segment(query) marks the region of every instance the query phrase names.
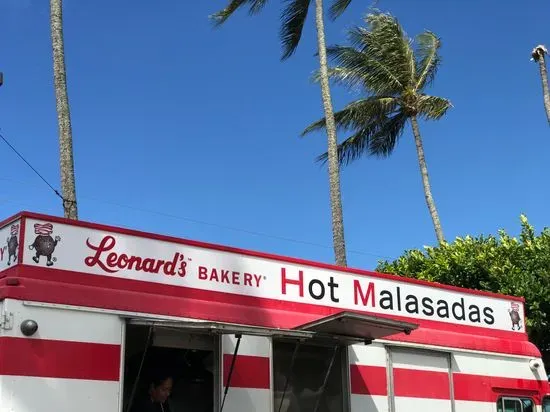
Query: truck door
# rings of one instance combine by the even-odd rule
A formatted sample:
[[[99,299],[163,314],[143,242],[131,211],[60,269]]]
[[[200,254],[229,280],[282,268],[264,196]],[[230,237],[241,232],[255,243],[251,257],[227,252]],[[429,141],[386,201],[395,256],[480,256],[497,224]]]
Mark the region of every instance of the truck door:
[[[391,412],[399,412],[437,410],[439,412],[453,412],[452,389],[450,369],[450,355],[446,353],[406,348],[389,348],[390,384],[390,398]]]

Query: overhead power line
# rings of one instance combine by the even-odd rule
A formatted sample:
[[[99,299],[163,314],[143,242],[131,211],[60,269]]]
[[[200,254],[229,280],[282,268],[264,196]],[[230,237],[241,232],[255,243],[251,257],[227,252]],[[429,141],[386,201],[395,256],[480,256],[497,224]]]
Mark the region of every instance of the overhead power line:
[[[0,131],[0,137],[17,156],[26,163],[29,168],[51,189],[54,193],[64,201],[66,201],[65,200],[58,190],[53,187],[23,156],[20,152],[16,150],[12,144],[8,141]]]
[[[139,212],[151,214],[201,225],[239,232],[260,237],[269,238],[282,241],[328,249],[333,248],[330,246],[304,240],[270,234],[262,232],[244,229],[200,220],[164,212],[136,207],[115,202],[103,199],[98,199],[80,195],[79,197],[106,204]],[[55,187],[49,183],[47,179],[34,168],[31,164],[7,139],[0,131],[0,137],[17,156],[53,191],[55,195],[62,199],[62,201],[66,201]],[[391,260],[392,258],[384,255],[358,250],[348,250],[348,253],[354,254],[381,258]],[[0,178],[0,180],[9,180],[16,181],[15,179]],[[18,183],[29,184],[28,182],[23,182]]]

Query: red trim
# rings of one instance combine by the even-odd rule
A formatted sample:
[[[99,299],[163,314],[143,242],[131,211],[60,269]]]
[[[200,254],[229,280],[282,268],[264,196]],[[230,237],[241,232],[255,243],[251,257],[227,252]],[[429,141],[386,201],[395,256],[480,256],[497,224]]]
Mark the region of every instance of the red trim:
[[[243,355],[237,355],[229,387],[255,389],[270,389],[270,359],[266,357]],[[223,354],[223,384],[226,388],[233,358],[233,354]]]
[[[441,372],[409,369],[394,368],[393,373],[394,395],[402,397],[412,397],[434,399],[450,399],[450,389],[449,374]]]
[[[20,212],[0,221],[0,228],[2,228],[9,225],[12,222],[18,219],[23,218],[26,213],[27,212]]]
[[[395,275],[350,268],[344,268],[339,266],[323,263],[259,252],[196,241],[155,234],[146,232],[81,221],[70,220],[68,219],[29,212],[24,211],[7,220],[22,217],[49,221],[74,226],[146,238],[156,240],[204,248],[272,260],[325,269],[338,272],[349,273],[383,279],[419,285],[469,294],[493,297],[501,299],[505,299],[525,301],[523,297],[515,297],[483,291],[463,288],[433,282],[429,282],[422,280],[402,277]]]
[[[22,264],[23,260],[24,250],[24,237],[26,225],[26,219],[20,219],[20,230],[19,237],[18,242],[19,240],[18,251],[17,262],[18,264]]]
[[[0,299],[8,297],[16,299],[90,307],[107,308],[123,311],[149,313],[235,323],[242,323],[278,328],[292,328],[338,312],[338,309],[295,303],[288,311],[288,304],[283,305],[278,301],[261,300],[261,304],[256,298],[239,296],[238,300],[229,294],[164,285],[147,283],[150,293],[140,293],[143,287],[143,282],[41,268],[29,268],[21,265],[10,270],[10,275],[18,276],[21,286],[5,286],[8,278],[0,279]],[[500,353],[506,353],[537,357],[541,355],[537,348],[525,339],[523,334],[518,334],[515,340],[509,338],[514,332],[502,332],[502,338],[484,336],[485,331],[480,328],[459,328],[454,325],[423,321],[420,328],[406,337],[403,333],[392,338],[395,340]],[[65,283],[70,278],[72,283]]]
[[[520,355],[536,357],[542,357],[538,348],[528,340],[518,341],[511,340],[504,337],[495,337],[483,335],[483,331],[476,331],[475,333],[465,334],[459,331],[454,332],[451,330],[447,331],[443,331],[427,328],[419,328],[411,333],[409,336],[401,334],[387,337],[386,339],[392,341],[416,343],[462,349]]]
[[[512,396],[523,396],[532,397],[538,405],[541,403],[541,394],[544,394],[548,389],[548,382],[542,381],[512,378],[483,376],[455,373],[453,377],[455,399],[485,402],[496,402],[498,398],[505,395]]]
[[[147,313],[160,313],[172,316],[172,312],[158,311],[153,305],[148,305],[146,298],[153,294],[163,297],[170,296],[180,299],[192,299],[232,304],[239,301],[239,306],[256,307],[261,310],[274,310],[286,312],[299,312],[317,316],[311,319],[315,320],[322,316],[326,316],[338,313],[342,309],[326,306],[309,304],[225,293],[203,289],[196,289],[106,276],[102,276],[62,270],[54,270],[42,267],[33,267],[22,265],[18,273],[21,278],[30,278],[57,282],[67,284],[87,285],[102,289],[114,290],[118,295],[116,299],[98,301],[93,307],[111,308],[125,298],[127,292],[139,292],[147,291],[147,295],[143,294],[138,307],[133,307],[132,311]],[[357,310],[356,312],[375,315],[384,318],[413,322],[425,328],[456,333],[456,332],[474,335],[489,335],[494,338],[519,341],[527,340],[526,334],[509,331],[494,330],[466,325],[462,325],[430,320],[418,319],[402,316],[383,314]],[[279,327],[294,328],[302,324],[297,318],[296,322],[283,324]],[[199,318],[190,307],[184,312],[185,316]],[[243,316],[234,322],[243,323]],[[63,298],[59,297],[57,301],[62,302]]]
[[[380,396],[387,396],[387,372],[385,367],[379,367],[360,365],[350,365],[350,379],[351,393],[354,394]]]
[[[25,376],[109,381],[118,381],[120,372],[120,357],[121,347],[117,345],[49,340],[26,338],[2,337],[0,341],[0,375]]]
[[[18,275],[19,271],[17,270],[21,267],[18,263],[18,265],[12,266],[0,272],[0,285],[4,285],[5,283],[5,279],[9,277],[18,277]],[[4,298],[3,297],[0,293],[0,299]],[[4,297],[9,297],[7,296],[6,296]]]
[[[548,382],[543,381],[454,373],[453,377],[454,399],[461,401],[494,402],[501,396],[522,396],[531,397],[538,406],[544,394],[548,392]],[[431,399],[450,399],[449,373],[441,372],[396,368],[393,377],[394,392],[395,396]],[[351,393],[357,395],[388,396],[387,388],[386,368],[382,367],[361,365],[350,365],[350,373]]]

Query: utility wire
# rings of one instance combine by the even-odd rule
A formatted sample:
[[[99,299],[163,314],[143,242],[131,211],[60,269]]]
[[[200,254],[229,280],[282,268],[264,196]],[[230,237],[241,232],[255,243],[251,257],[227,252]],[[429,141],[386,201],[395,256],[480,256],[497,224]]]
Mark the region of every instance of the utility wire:
[[[173,214],[122,204],[115,202],[83,195],[79,195],[81,199],[87,199],[91,201],[111,205],[117,207],[153,215],[189,222],[195,224],[207,226],[244,233],[261,237],[274,239],[294,243],[329,249],[331,246],[303,240],[285,237],[229,226],[199,220]],[[348,253],[352,254],[368,256],[392,260],[392,257],[366,251],[349,249]],[[30,182],[0,177],[0,181],[11,181],[29,185]],[[30,205],[4,198],[0,198],[0,202],[6,202],[28,206]]]
[[[313,242],[281,236],[268,234],[267,233],[250,230],[203,221],[190,218],[153,210],[140,208],[132,206],[120,204],[115,202],[86,197],[89,199],[119,207],[141,212],[148,213],[197,224],[219,228],[244,233],[261,237],[270,238],[283,241],[329,249],[333,247]],[[393,258],[390,257],[358,250],[347,250],[350,253],[382,258],[391,260]]]
[[[202,221],[186,217],[158,211],[140,208],[111,201],[94,198],[88,196],[80,195],[80,198],[87,199],[96,202],[111,205],[117,207],[153,215],[156,215],[172,219],[184,221],[195,224],[214,227],[221,229],[234,231],[265,238],[269,238],[282,241],[299,244],[317,247],[327,249],[331,249],[331,246],[313,242],[297,239],[285,237],[234,227],[219,224],[210,222]],[[378,254],[359,250],[348,249],[348,253],[358,255],[368,256],[386,259],[387,260],[393,260],[393,258],[388,256]],[[7,202],[16,204],[25,205],[20,202],[9,200],[11,199],[0,198],[0,202]],[[17,180],[0,177],[0,180],[8,180],[15,181]],[[28,184],[27,182],[17,181],[24,184]]]
[[[122,204],[106,200],[81,196],[81,198],[87,198],[90,200],[136,211],[170,218],[189,222],[202,225],[214,227],[248,234],[261,237],[270,238],[282,241],[330,249],[330,246],[303,240],[280,236],[229,226],[199,220],[158,211],[140,208]],[[63,198],[59,191],[52,186],[25,158],[19,151],[17,151],[0,131],[0,137],[21,160],[64,202],[70,202]],[[348,250],[348,253],[376,257],[391,260],[391,257],[385,256],[379,254],[356,250]],[[0,180],[10,180],[5,178],[0,178]],[[26,184],[26,182],[19,182]]]
[[[10,148],[17,156],[21,158],[34,173],[59,197],[65,202],[66,201],[57,189],[56,189],[37,171],[14,147],[4,136],[0,130],[0,137]]]

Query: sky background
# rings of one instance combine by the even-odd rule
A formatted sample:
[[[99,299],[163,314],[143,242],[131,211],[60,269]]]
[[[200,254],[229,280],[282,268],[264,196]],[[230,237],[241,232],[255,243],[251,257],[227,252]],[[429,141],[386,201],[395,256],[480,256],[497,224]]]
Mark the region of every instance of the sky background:
[[[73,130],[79,218],[85,220],[331,263],[333,262],[327,170],[314,159],[326,149],[326,136],[321,132],[300,140],[300,131],[323,114],[319,90],[309,77],[318,66],[313,12],[309,15],[302,42],[293,58],[280,63],[279,25],[280,1],[273,0],[260,15],[250,18],[245,9],[220,29],[213,29],[207,17],[225,5],[225,0],[166,1],[104,0],[87,1],[65,0],[65,47]],[[540,43],[550,44],[550,32],[542,16],[550,15],[548,0],[531,0],[520,7],[514,1],[379,0],[378,7],[397,16],[410,36],[428,28],[441,36],[443,62],[430,93],[449,98],[454,106],[440,122],[420,123],[433,193],[447,240],[470,234],[495,234],[500,228],[518,234],[520,213],[525,213],[538,232],[548,225],[550,131],[544,113],[538,67],[530,59],[531,48]],[[345,229],[349,265],[372,270],[380,259],[395,258],[405,250],[435,244],[435,235],[425,202],[412,134],[407,128],[391,159],[364,158],[341,171]],[[52,73],[48,2],[35,0],[0,0],[0,71],[4,72],[4,85],[0,90],[0,131],[53,186],[59,187],[57,125]],[[61,200],[0,140],[0,215],[4,218],[23,209],[62,216]],[[344,42],[346,28],[361,22],[371,0],[354,0],[351,8],[336,22],[327,22],[328,44]],[[345,89],[333,87],[333,99],[336,110],[355,97]]]

